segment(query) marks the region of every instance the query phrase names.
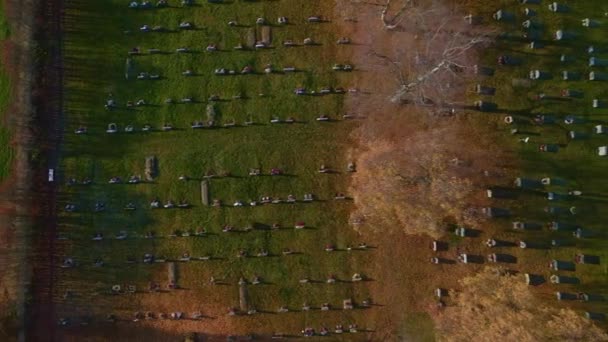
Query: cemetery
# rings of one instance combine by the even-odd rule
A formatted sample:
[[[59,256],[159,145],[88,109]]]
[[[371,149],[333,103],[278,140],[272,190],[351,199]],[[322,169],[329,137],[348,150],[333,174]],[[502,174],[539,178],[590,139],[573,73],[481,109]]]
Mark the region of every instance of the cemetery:
[[[364,340],[364,331],[374,331],[367,312],[376,309],[368,282],[383,282],[374,278],[373,254],[383,252],[370,247],[349,227],[348,214],[353,204],[347,192],[350,174],[356,173],[356,162],[342,154],[350,145],[349,132],[360,123],[345,112],[347,98],[360,96],[355,79],[359,68],[348,60],[357,37],[346,37],[331,16],[331,5],[317,1],[239,2],[189,4],[132,2],[127,10],[119,0],[104,4],[81,4],[67,10],[82,19],[66,37],[65,55],[79,61],[66,70],[66,109],[68,124],[61,170],[64,179],[60,228],[63,257],[55,297],[60,298],[59,313],[67,337],[71,326],[105,324],[159,326],[169,331],[246,336],[253,333],[268,337],[347,335],[346,340]],[[521,168],[510,172],[511,179],[485,191],[493,205],[482,210],[488,216],[487,227],[457,227],[431,243],[432,248],[421,262],[447,273],[452,268],[473,270],[496,264],[526,276],[521,281],[558,299],[556,305],[570,305],[587,317],[600,320],[607,310],[599,285],[605,283],[603,238],[601,215],[605,206],[601,164],[608,143],[601,133],[606,115],[602,113],[603,88],[602,17],[583,4],[515,2],[503,8],[471,7],[469,25],[489,25],[500,31],[494,44],[480,56],[473,79],[475,91],[467,97],[478,123],[493,122],[505,136],[506,146],[521,155]],[[424,297],[449,306],[454,282],[442,283],[427,278],[428,288],[439,288]],[[101,15],[112,29],[96,31]]]
[[[604,165],[608,160],[608,5],[596,1],[500,0],[358,1],[342,0],[54,0],[37,7],[26,1],[14,8],[39,10],[26,23],[22,16],[9,16],[25,60],[31,59],[35,70],[16,69],[19,93],[31,91],[34,119],[13,118],[30,110],[24,107],[6,115],[16,137],[27,136],[27,144],[14,143],[16,165],[31,167],[32,175],[17,174],[11,225],[20,234],[0,239],[14,244],[22,269],[14,308],[1,301],[0,339],[8,335],[6,317],[13,314],[20,340],[95,341],[209,341],[294,340],[329,341],[608,340],[607,243],[604,215],[608,212],[608,189]],[[23,81],[28,72],[36,75],[36,86]]]
[[[487,196],[493,198],[496,207],[508,209],[508,213],[492,219],[487,227],[470,227],[483,230],[480,235],[486,248],[471,247],[473,238],[467,235],[467,227],[458,227],[454,237],[434,242],[432,263],[437,264],[443,269],[454,267],[449,261],[453,259],[466,266],[485,256],[485,263],[496,263],[525,276],[520,278],[546,301],[559,301],[558,306],[571,308],[605,328],[604,314],[608,307],[604,301],[606,276],[603,266],[606,258],[606,238],[602,218],[607,209],[605,198],[607,183],[602,180],[606,143],[602,128],[608,117],[600,104],[607,93],[602,81],[604,51],[597,47],[606,45],[606,31],[602,28],[607,12],[598,11],[594,1],[572,2],[516,1],[491,6],[479,5],[472,14],[484,18],[483,22],[499,30],[498,38],[492,47],[482,53],[476,70],[492,70],[491,74],[476,72],[474,79],[478,84],[469,101],[477,103],[476,108],[486,116],[507,139],[508,143],[521,159],[519,168],[509,173],[513,182],[497,184],[515,189],[515,196],[497,196],[496,190],[488,189]],[[447,291],[436,292],[442,303],[451,304]],[[439,245],[449,243],[449,248],[437,249]],[[555,295],[554,299],[546,296],[551,290]],[[454,258],[452,248],[460,253]],[[531,83],[519,81],[527,77]],[[436,284],[442,289],[447,284]]]
[[[373,299],[364,283],[373,279],[366,262],[374,252],[348,226],[349,199],[346,187],[356,165],[341,153],[349,144],[348,132],[356,122],[344,119],[343,97],[357,95],[352,76],[356,67],[347,63],[349,40],[328,17],[333,11],[331,4],[319,1],[265,1],[215,2],[199,1],[133,2],[115,1],[68,3],[66,16],[80,18],[67,23],[64,54],[67,61],[65,80],[65,109],[67,121],[60,175],[61,208],[58,231],[61,266],[54,291],[61,334],[67,338],[81,329],[116,329],[115,334],[137,326],[170,331],[182,337],[191,332],[211,335],[257,336],[348,335],[344,340],[363,339],[365,311],[372,310]]]

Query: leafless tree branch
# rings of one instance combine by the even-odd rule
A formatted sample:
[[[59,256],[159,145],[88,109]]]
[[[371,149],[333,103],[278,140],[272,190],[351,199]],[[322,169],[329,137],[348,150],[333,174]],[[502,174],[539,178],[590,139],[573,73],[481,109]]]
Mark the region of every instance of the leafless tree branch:
[[[393,17],[390,21],[387,17],[388,15],[389,9],[393,1],[394,0],[387,0],[385,5],[381,13],[381,19],[385,29],[392,30],[396,29],[399,25],[402,19],[400,19],[405,12],[412,1],[413,0],[402,0],[403,2],[402,6],[397,11]]]

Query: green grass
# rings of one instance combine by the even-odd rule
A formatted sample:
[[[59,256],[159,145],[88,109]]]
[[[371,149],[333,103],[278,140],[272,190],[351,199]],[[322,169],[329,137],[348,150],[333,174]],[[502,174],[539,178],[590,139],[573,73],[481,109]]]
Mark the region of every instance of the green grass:
[[[7,178],[10,173],[13,154],[13,150],[11,147],[11,135],[5,118],[0,126],[0,181]],[[5,70],[5,66],[0,66],[0,113],[5,113],[9,104],[11,93],[11,87],[10,82]],[[4,15],[3,5],[0,3],[0,41],[6,40],[10,34],[8,24]]]
[[[80,213],[61,214],[61,229],[73,239],[62,248],[82,264],[77,269],[59,273],[60,287],[91,287],[106,292],[113,283],[135,283],[143,287],[152,279],[165,283],[164,266],[128,265],[124,263],[127,256],[140,257],[148,252],[175,258],[187,250],[194,256],[211,254],[221,260],[180,264],[180,283],[199,299],[202,307],[209,301],[225,307],[238,305],[236,282],[240,276],[259,275],[271,285],[249,288],[253,304],[260,310],[275,311],[281,304],[297,310],[304,301],[316,306],[326,301],[338,307],[344,298],[365,299],[368,294],[364,284],[298,285],[298,279],[305,277],[322,280],[332,273],[344,280],[359,270],[365,274],[370,251],[326,253],[323,249],[327,242],[342,248],[359,242],[346,221],[351,203],[332,201],[333,193],[345,191],[348,183],[347,162],[342,153],[349,145],[348,132],[355,124],[346,122],[319,123],[314,120],[320,113],[341,118],[344,95],[297,97],[292,92],[298,85],[317,90],[324,86],[348,87],[349,76],[330,71],[338,51],[333,23],[305,24],[306,16],[333,11],[331,6],[320,1],[240,2],[218,5],[203,3],[195,7],[146,10],[127,10],[124,0],[82,2],[67,9],[74,19],[66,34],[65,53],[67,68],[65,93],[67,122],[60,169],[63,179],[91,177],[96,183],[89,187],[62,187],[62,203],[75,202],[82,208]],[[306,193],[313,193],[321,200],[307,204],[212,208],[201,206],[199,181],[179,182],[178,177],[183,174],[198,179],[209,170],[232,172],[232,177],[211,179],[210,197],[222,199],[226,205],[236,200],[248,201],[263,195],[285,197],[291,193],[301,198]],[[296,332],[308,323],[315,326],[360,320],[365,314],[362,309],[351,313],[337,311],[325,314],[290,313],[279,321],[271,315],[241,319],[246,326],[267,333],[278,330]],[[254,22],[259,15],[275,22],[278,16],[288,16],[293,24],[282,27],[272,26],[274,48],[263,51],[233,51],[231,47],[246,40],[248,32],[257,30]],[[206,226],[210,237],[91,242],[93,232],[103,232],[108,237],[122,230],[140,234],[150,230],[166,235],[177,229],[184,231]],[[205,120],[206,98],[216,93],[226,100],[216,103],[219,124],[234,119],[240,124],[252,117],[259,126],[190,130],[190,121]],[[134,72],[159,73],[163,79],[158,81],[124,80],[126,52],[134,46],[163,49],[168,54],[133,56]],[[144,175],[144,157],[154,155],[159,159],[160,174],[154,183],[135,185],[108,185],[108,178],[115,176]],[[268,62],[279,68],[292,65],[303,71],[293,74],[214,76],[213,69],[220,67],[238,69],[250,64],[260,73]],[[289,230],[226,234],[220,231],[225,223],[241,228],[251,223],[292,225],[297,221],[304,221],[312,228],[301,231]],[[121,128],[129,124],[139,128],[147,123],[157,128],[166,122],[180,129],[176,131],[107,135],[104,128],[113,121]],[[285,257],[236,259],[236,253],[242,247],[254,253],[263,248],[277,255],[285,246],[302,254]],[[163,201],[186,199],[195,206],[188,210],[150,210],[147,203],[156,196]],[[144,24],[163,26],[174,29],[182,19],[196,23],[196,30],[164,33],[140,33],[137,28]],[[126,305],[120,298],[103,297],[106,311],[138,310],[137,300]],[[250,177],[246,174],[251,167],[261,167],[266,174],[273,167],[282,168],[289,175],[277,177]],[[287,49],[280,44],[287,37],[301,42],[308,35],[322,45]],[[212,275],[230,281],[233,286],[211,291],[207,282]],[[301,123],[277,126],[268,124],[273,115],[285,118],[292,115]],[[197,103],[166,105],[163,101],[168,98],[194,97]],[[142,98],[150,105],[129,110],[124,108],[125,102]],[[121,108],[108,112],[103,106],[111,92]],[[316,171],[322,163],[341,171],[335,174],[321,175]],[[92,213],[95,201],[104,201],[109,209],[104,213]],[[99,270],[91,266],[94,257],[103,257],[108,265]],[[121,208],[128,202],[137,203],[138,211],[126,214]],[[72,133],[80,124],[88,127],[89,135],[79,136]],[[203,51],[208,43],[217,43],[222,51],[211,53]],[[186,46],[197,51],[189,54],[175,54],[175,48]],[[226,22],[234,19],[251,26],[232,28]],[[81,302],[79,312],[96,312],[92,307]],[[180,73],[191,68],[198,76],[184,77]],[[238,93],[246,94],[247,100],[230,99]],[[74,316],[73,308],[61,313]]]
[[[4,40],[8,38],[10,34],[9,26],[7,20],[4,15],[4,4],[0,4],[0,14],[2,14],[0,17],[0,40]]]
[[[607,236],[605,230],[605,214],[608,208],[606,200],[608,184],[605,179],[606,160],[597,156],[597,147],[608,144],[608,137],[592,134],[594,125],[608,123],[608,111],[604,109],[593,109],[591,103],[594,98],[607,99],[608,91],[605,82],[592,82],[585,79],[590,70],[605,72],[605,68],[589,68],[586,48],[592,44],[601,50],[593,56],[606,58],[608,51],[602,48],[608,43],[606,21],[602,14],[608,7],[593,1],[577,2],[568,2],[569,12],[558,14],[550,12],[545,3],[541,6],[529,5],[538,12],[534,20],[542,24],[538,32],[545,47],[538,50],[530,50],[526,45],[526,41],[520,39],[522,31],[520,24],[525,19],[521,9],[526,7],[503,1],[501,5],[479,6],[485,18],[490,18],[490,10],[507,9],[516,15],[517,19],[512,23],[502,23],[498,26],[505,34],[491,50],[487,50],[483,57],[485,65],[496,66],[496,58],[503,54],[521,59],[522,64],[514,66],[498,66],[495,76],[481,80],[482,84],[497,87],[497,95],[486,100],[496,102],[499,108],[495,120],[506,135],[510,129],[516,127],[522,132],[512,138],[513,143],[509,148],[521,158],[521,170],[518,176],[539,179],[543,177],[562,178],[566,184],[549,186],[543,191],[524,191],[517,200],[504,202],[499,204],[514,208],[516,219],[540,222],[557,221],[577,224],[594,236],[587,239],[575,239],[570,232],[515,232],[509,228],[510,220],[498,221],[498,225],[504,228],[496,237],[548,243],[552,239],[559,239],[571,245],[567,247],[536,250],[522,250],[517,252],[519,269],[525,272],[541,273],[548,277],[550,273],[545,263],[552,259],[571,260],[576,252],[601,256],[602,265],[578,265],[575,273],[581,280],[581,285],[573,287],[565,286],[551,286],[545,290],[558,291],[582,291],[607,295]],[[511,87],[511,81],[515,78],[527,78],[529,70],[538,69],[551,73],[553,79],[533,81],[529,88]],[[540,92],[552,96],[559,96],[561,89],[571,89],[583,91],[583,97],[569,100],[556,100],[536,101],[531,98]],[[544,191],[552,191],[562,195],[573,189],[582,190],[583,196],[579,198],[553,202],[546,200]],[[542,211],[548,205],[564,207],[576,206],[580,213],[576,215],[550,215]],[[577,309],[606,313],[608,309],[606,302],[574,304]],[[537,126],[530,122],[537,113],[555,117],[557,124]],[[565,29],[577,35],[575,39],[558,42],[552,39],[552,35],[558,29]],[[560,144],[560,151],[556,153],[541,153],[537,151],[538,144]],[[580,72],[582,79],[574,81],[562,81],[561,70]],[[566,133],[571,130],[589,134],[589,139],[569,141]],[[601,21],[599,28],[583,28],[579,21],[587,17]],[[566,115],[575,115],[584,119],[584,124],[564,125],[563,120]],[[512,115],[520,121],[512,127],[502,124],[504,114]],[[575,59],[566,65],[558,59],[563,52]],[[527,136],[531,138],[528,144],[517,144],[517,138]]]

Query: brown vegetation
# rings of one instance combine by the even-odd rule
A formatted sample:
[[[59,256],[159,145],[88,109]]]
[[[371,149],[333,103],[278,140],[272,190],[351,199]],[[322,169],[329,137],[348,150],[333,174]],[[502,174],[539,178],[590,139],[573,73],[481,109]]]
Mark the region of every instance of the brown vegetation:
[[[382,10],[380,17],[383,30],[375,33],[374,40],[383,40],[390,36],[392,43],[390,47],[378,49],[372,45],[370,52],[370,58],[379,58],[387,61],[391,71],[391,77],[396,79],[398,85],[391,96],[391,102],[414,104],[419,105],[419,109],[436,113],[451,111],[456,106],[463,106],[463,91],[466,87],[476,63],[475,53],[478,48],[491,44],[494,39],[494,31],[487,26],[472,25],[450,6],[450,2],[445,0],[415,1],[411,0],[387,1]]]
[[[486,122],[475,122],[461,112],[467,93],[468,76],[466,70],[475,63],[474,47],[486,43],[487,32],[470,32],[461,15],[453,12],[440,1],[433,1],[420,5],[405,0],[405,7],[395,7],[391,27],[386,29],[387,7],[364,5],[357,11],[359,26],[366,29],[355,32],[361,43],[356,62],[363,70],[358,81],[363,91],[350,105],[367,118],[355,133],[358,143],[358,173],[353,177],[352,190],[358,210],[352,214],[354,222],[364,221],[371,226],[398,227],[408,233],[426,234],[437,237],[444,233],[445,222],[477,225],[480,220],[472,206],[485,204],[478,195],[487,182],[487,175],[501,174],[499,162],[504,156],[494,146],[494,134]]]
[[[428,234],[435,237],[445,234],[444,225],[449,222],[477,225],[481,218],[475,210],[468,210],[472,203],[476,203],[485,181],[484,170],[488,170],[497,153],[489,148],[488,141],[482,143],[480,136],[460,120],[434,121],[427,127],[414,119],[411,113],[387,114],[392,117],[383,122],[370,122],[371,129],[378,129],[371,137],[367,134],[370,127],[364,126],[360,132],[362,151],[359,157],[360,170],[354,178],[352,186],[358,210],[353,214],[355,218],[362,217],[371,225],[396,226],[410,234]]]
[[[560,309],[547,306],[532,293],[521,277],[510,275],[500,270],[492,268],[487,268],[475,275],[461,280],[462,290],[451,294],[453,303],[437,316],[438,328],[442,339],[446,341],[468,341],[475,340],[482,336],[484,340],[519,341],[608,341],[608,335],[588,320],[570,309]]]

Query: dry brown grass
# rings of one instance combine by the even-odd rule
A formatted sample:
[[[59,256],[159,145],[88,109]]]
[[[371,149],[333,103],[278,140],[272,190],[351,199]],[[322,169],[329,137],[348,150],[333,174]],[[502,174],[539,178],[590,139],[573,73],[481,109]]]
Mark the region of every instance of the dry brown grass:
[[[473,276],[461,280],[462,291],[452,293],[454,303],[437,316],[438,327],[441,335],[441,339],[445,341],[463,341],[478,340],[482,335],[484,340],[519,341],[608,341],[608,335],[589,321],[570,309],[560,309],[548,306],[535,296],[524,282],[521,276],[514,276],[506,274],[495,268],[487,268]]]
[[[360,146],[363,150],[358,159],[360,170],[353,179],[352,190],[357,206],[357,211],[353,213],[353,217],[362,217],[371,225],[396,226],[411,234],[429,234],[435,238],[445,234],[445,222],[455,222],[470,225],[478,225],[483,218],[468,209],[474,203],[479,203],[479,194],[487,181],[483,171],[495,172],[498,151],[488,148],[488,144],[481,141],[479,136],[461,120],[455,119],[433,121],[427,126],[415,118],[417,111],[412,112],[398,112],[385,120],[370,121],[362,127]],[[372,133],[367,132],[370,125]]]
[[[350,190],[357,207],[352,219],[363,219],[365,224],[358,227],[361,233],[378,243],[382,256],[375,261],[378,281],[370,285],[375,300],[385,307],[369,316],[377,329],[373,340],[415,340],[432,339],[432,334],[424,336],[419,323],[429,324],[422,318],[411,318],[422,312],[433,312],[436,307],[432,292],[434,287],[458,288],[458,280],[479,270],[478,265],[429,265],[429,257],[434,256],[428,248],[429,236],[436,238],[445,234],[446,222],[477,226],[484,220],[469,209],[490,204],[481,191],[489,184],[503,183],[512,165],[512,156],[499,148],[494,128],[489,120],[465,114],[450,116],[429,115],[429,109],[414,104],[398,105],[390,101],[400,84],[396,73],[395,58],[401,57],[401,70],[411,76],[421,72],[408,60],[415,56],[415,47],[420,45],[415,32],[385,30],[380,20],[381,6],[351,3],[350,10],[343,9],[344,17],[355,15],[357,22],[348,33],[358,45],[352,58],[359,71],[356,75],[360,94],[349,99],[347,105],[350,111],[365,117],[357,131],[352,134],[358,144],[350,153],[358,165]],[[456,83],[451,73],[444,73],[435,78],[434,83],[451,84],[449,91],[433,87],[433,81],[423,85],[421,94],[440,97],[440,102],[463,102],[468,93],[466,78]],[[458,249],[480,255],[483,249],[479,241],[466,240],[459,243]],[[463,15],[443,8],[437,22],[447,15],[461,23]],[[459,63],[475,64],[474,53],[460,56]],[[452,249],[437,256],[453,260],[458,250]],[[428,51],[429,60],[437,59],[435,51]],[[440,48],[442,44],[438,39],[433,46]],[[449,315],[457,321],[460,317]]]
[[[436,105],[422,106],[413,101],[408,104],[395,105],[390,100],[401,86],[427,73],[444,59],[447,46],[460,46],[460,42],[451,40],[455,32],[464,32],[462,16],[438,1],[413,9],[418,14],[408,17],[397,30],[386,31],[380,19],[381,6],[355,5],[359,29],[353,33],[360,47],[353,58],[360,70],[358,84],[363,92],[348,105],[366,118],[354,135],[359,147],[352,153],[357,156],[358,172],[353,179],[351,190],[358,208],[351,217],[355,220],[363,220],[372,227],[398,227],[409,234],[428,234],[434,237],[442,236],[446,221],[472,225],[479,224],[481,218],[468,209],[472,206],[488,204],[478,196],[489,181],[487,175],[500,174],[505,156],[496,146],[491,127],[472,120],[464,114],[449,117],[433,115],[446,103],[464,102],[467,91],[467,77],[445,69],[434,73],[410,95],[417,97],[430,97]],[[475,58],[472,48],[449,61],[459,65],[473,65]],[[471,37],[461,36],[462,45]]]

